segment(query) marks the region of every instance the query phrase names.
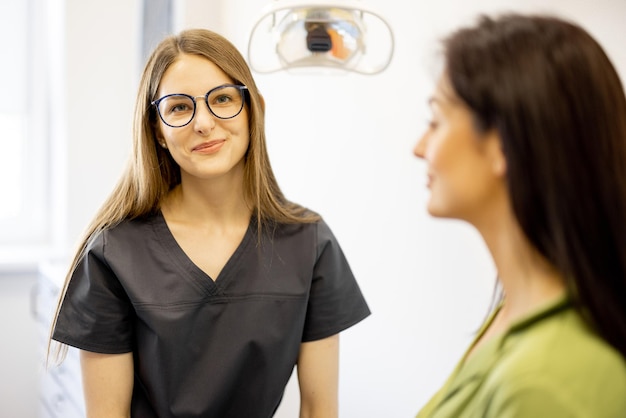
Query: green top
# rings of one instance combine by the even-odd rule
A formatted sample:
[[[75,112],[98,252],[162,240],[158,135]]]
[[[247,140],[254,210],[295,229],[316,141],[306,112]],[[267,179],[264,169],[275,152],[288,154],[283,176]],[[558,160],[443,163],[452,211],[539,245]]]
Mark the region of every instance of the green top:
[[[468,359],[466,353],[444,385],[418,414],[417,418],[453,418],[473,417],[488,418],[537,417],[626,418],[626,361],[619,353],[591,330],[565,297],[517,322],[501,335],[488,340]],[[489,327],[496,314],[497,309],[483,325],[470,349]]]

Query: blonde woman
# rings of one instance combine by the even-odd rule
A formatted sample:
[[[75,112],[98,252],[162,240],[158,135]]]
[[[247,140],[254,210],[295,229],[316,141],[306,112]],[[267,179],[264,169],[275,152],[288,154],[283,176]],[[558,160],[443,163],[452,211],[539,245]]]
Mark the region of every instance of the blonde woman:
[[[265,144],[263,101],[243,57],[229,41],[209,30],[189,30],[163,40],[150,57],[143,72],[135,110],[133,156],[121,180],[88,229],[71,266],[53,327],[52,339],[79,348],[88,417],[271,417],[278,407],[287,382],[296,363],[301,396],[301,417],[336,417],[338,413],[338,333],[369,315],[369,310],[336,239],[319,215],[284,199],[270,167]]]

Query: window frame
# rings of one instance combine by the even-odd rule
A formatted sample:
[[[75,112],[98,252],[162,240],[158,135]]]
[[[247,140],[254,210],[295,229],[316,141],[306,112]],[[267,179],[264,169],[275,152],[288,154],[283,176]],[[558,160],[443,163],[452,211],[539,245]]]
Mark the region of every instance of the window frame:
[[[48,15],[49,7],[44,0],[24,0],[25,13],[22,17],[10,15],[10,19],[24,19],[20,24],[26,27],[26,38],[22,44],[27,50],[25,58],[26,85],[24,91],[26,102],[22,117],[24,128],[18,154],[14,157],[20,159],[18,176],[20,193],[16,196],[6,194],[4,199],[19,199],[19,212],[14,216],[0,218],[0,268],[0,272],[35,268],[39,262],[52,256],[60,231],[55,225],[54,219],[59,212],[53,205],[52,195],[55,183],[54,156],[51,156],[52,144],[51,124],[49,117],[51,104],[49,66],[50,58],[46,42],[48,37]]]

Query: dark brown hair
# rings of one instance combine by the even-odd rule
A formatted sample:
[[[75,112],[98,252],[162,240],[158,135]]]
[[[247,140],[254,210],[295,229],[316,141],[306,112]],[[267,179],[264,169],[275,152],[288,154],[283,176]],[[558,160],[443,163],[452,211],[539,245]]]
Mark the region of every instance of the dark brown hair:
[[[511,14],[495,18],[482,17],[476,26],[456,31],[444,41],[446,73],[456,93],[472,110],[477,127],[482,130],[495,129],[499,132],[507,165],[507,182],[517,220],[530,241],[565,277],[570,295],[580,311],[605,340],[626,356],[626,100],[618,74],[601,47],[585,30],[575,24],[551,16],[524,16]]]

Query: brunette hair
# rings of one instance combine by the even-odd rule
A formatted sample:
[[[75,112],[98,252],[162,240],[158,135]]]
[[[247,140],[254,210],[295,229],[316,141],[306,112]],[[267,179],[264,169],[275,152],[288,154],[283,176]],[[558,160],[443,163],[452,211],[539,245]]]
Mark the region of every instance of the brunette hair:
[[[246,100],[249,122],[249,145],[244,160],[244,190],[247,203],[252,208],[257,220],[258,235],[260,240],[262,229],[280,223],[308,223],[318,221],[318,215],[286,199],[279,187],[272,170],[266,148],[264,117],[264,103],[244,58],[232,43],[217,33],[203,29],[190,29],[163,39],[149,57],[143,71],[136,100],[133,127],[133,148],[131,157],[125,170],[113,191],[101,207],[84,233],[67,274],[57,307],[51,330],[54,328],[66,289],[78,262],[93,238],[104,229],[112,227],[125,220],[137,218],[155,213],[171,189],[180,183],[180,168],[168,152],[159,145],[156,133],[158,115],[153,105],[162,77],[171,64],[182,54],[198,55],[209,60],[219,67],[233,82],[247,87]],[[63,358],[65,350],[64,346],[56,351],[57,362]]]
[[[514,213],[528,239],[565,277],[569,293],[578,309],[606,341],[626,357],[626,98],[618,74],[600,45],[580,26],[553,16],[526,16],[510,14],[496,18],[481,17],[477,25],[456,31],[443,42],[447,75],[456,94],[470,107],[479,130],[496,129],[500,135],[507,164],[507,180]]]

